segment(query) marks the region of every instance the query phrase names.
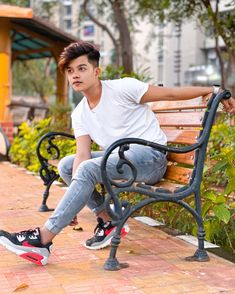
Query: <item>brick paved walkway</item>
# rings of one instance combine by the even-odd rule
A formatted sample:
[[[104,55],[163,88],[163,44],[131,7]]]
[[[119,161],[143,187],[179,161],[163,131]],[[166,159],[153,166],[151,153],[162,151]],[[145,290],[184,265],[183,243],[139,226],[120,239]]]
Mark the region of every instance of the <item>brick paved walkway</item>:
[[[0,293],[11,293],[15,290],[21,293],[45,294],[50,293],[58,294],[63,293],[95,293],[99,294],[134,293],[138,294],[147,293],[201,293],[235,293],[235,265],[210,253],[211,262],[203,263],[191,263],[184,261],[184,257],[194,254],[195,247],[185,242],[167,234],[155,228],[144,225],[134,220],[130,220],[129,224],[131,231],[121,244],[118,256],[119,260],[128,262],[130,267],[117,272],[109,272],[101,269],[109,252],[108,248],[98,251],[91,251],[83,247],[83,242],[90,236],[96,222],[94,216],[85,208],[79,216],[79,224],[84,230],[80,232],[75,231],[70,227],[66,228],[55,240],[53,249],[49,260],[49,264],[43,267],[32,264],[20,258],[0,247]],[[6,163],[0,163],[0,228],[11,231],[17,231],[34,227],[42,224],[50,213],[41,213],[37,211],[41,200],[41,196],[44,188],[40,179]],[[51,190],[51,196],[49,200],[49,205],[54,207],[65,191],[61,187],[53,186]],[[16,289],[21,285],[23,289]]]

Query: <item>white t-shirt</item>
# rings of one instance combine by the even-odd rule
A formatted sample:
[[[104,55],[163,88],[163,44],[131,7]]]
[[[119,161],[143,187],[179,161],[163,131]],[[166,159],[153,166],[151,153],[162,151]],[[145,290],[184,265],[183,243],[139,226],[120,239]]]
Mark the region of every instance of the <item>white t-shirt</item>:
[[[119,139],[128,138],[139,138],[162,144],[166,144],[166,136],[160,128],[159,123],[154,114],[147,104],[141,104],[139,103],[142,97],[148,89],[148,84],[133,78],[124,78],[122,79],[101,81],[102,87],[102,92],[100,100],[97,106],[91,110],[86,97],[84,97],[71,114],[72,120],[72,125],[74,132],[76,138],[83,135],[89,135],[91,139],[97,143],[102,149],[106,149],[114,142]]]

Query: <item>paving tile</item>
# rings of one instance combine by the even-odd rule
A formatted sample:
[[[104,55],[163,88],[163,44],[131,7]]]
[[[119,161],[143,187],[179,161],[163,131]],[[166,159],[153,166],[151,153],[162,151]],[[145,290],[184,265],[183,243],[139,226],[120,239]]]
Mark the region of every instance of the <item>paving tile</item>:
[[[48,265],[42,267],[31,264],[7,251],[4,247],[0,246],[0,294],[5,294],[13,293],[14,289],[24,283],[27,287],[17,292],[37,294],[48,293],[62,294],[66,293],[99,294],[143,294],[198,293],[202,294],[221,293],[235,293],[235,269],[234,264],[210,253],[211,262],[203,263],[191,263],[185,261],[185,257],[194,254],[196,248],[186,242],[169,235],[155,227],[150,227],[132,219],[128,221],[131,231],[121,242],[118,252],[117,257],[120,262],[127,262],[130,267],[117,271],[111,272],[103,270],[103,266],[109,254],[109,248],[96,251],[86,249],[83,245],[84,241],[92,236],[96,220],[94,216],[88,209],[84,209],[78,216],[79,225],[83,230],[78,232],[69,227],[65,228],[54,241],[52,253]],[[42,198],[44,187],[42,183],[36,176],[26,173],[24,169],[0,162],[0,228],[11,231],[17,231],[35,227],[43,224],[51,212],[42,213],[38,211]],[[53,185],[48,202],[48,207],[55,207],[58,202],[64,194],[64,188]]]

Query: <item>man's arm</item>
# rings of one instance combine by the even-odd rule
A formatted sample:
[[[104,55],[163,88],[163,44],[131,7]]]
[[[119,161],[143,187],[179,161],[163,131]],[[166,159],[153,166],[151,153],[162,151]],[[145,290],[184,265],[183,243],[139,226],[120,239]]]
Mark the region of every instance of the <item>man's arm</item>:
[[[167,101],[174,100],[172,101],[182,100],[186,100],[191,99],[209,94],[213,93],[213,87],[168,87],[161,87],[150,85],[147,91],[143,96],[141,99],[140,103],[154,102],[159,101]],[[223,100],[222,102],[226,111],[230,113],[235,113],[235,99],[231,98],[227,100]]]
[[[91,158],[91,140],[89,135],[84,135],[77,138],[76,139],[76,154],[75,159],[73,165],[73,176],[80,163],[83,162],[83,161]]]

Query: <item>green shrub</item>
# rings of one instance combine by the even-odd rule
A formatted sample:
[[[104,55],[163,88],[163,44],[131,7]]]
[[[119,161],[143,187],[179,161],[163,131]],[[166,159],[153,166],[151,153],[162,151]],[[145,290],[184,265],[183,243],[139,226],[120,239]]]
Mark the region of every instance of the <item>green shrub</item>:
[[[51,130],[51,117],[43,120],[36,124],[34,122],[30,123],[25,122],[20,125],[18,135],[14,137],[12,145],[10,149],[10,158],[12,162],[17,164],[30,170],[31,171],[38,171],[39,167],[39,163],[36,154],[36,149],[37,143],[41,136],[47,132]]]
[[[55,130],[67,132],[71,132],[71,125],[70,121],[71,121],[70,117],[71,113],[71,106],[62,104],[63,103],[56,103],[52,105],[50,105],[49,110],[49,116],[53,117],[52,118],[52,120],[51,124]]]
[[[213,127],[208,147],[208,151],[203,180],[201,187],[203,210],[202,210],[205,221],[206,235],[207,240],[214,242],[219,245],[235,250],[235,233],[234,229],[235,225],[235,176],[235,126],[230,123],[228,116],[224,115],[223,114]]]
[[[10,156],[11,162],[18,164],[18,165],[26,168],[29,170],[37,173],[39,171],[40,165],[36,152],[37,143],[42,136],[50,131],[62,131],[68,133],[68,127],[64,124],[54,124],[55,117],[50,117],[37,122],[25,122],[20,125],[18,135],[14,137],[12,145],[10,149]],[[71,154],[75,154],[76,150],[76,144],[75,140],[67,138],[61,137],[55,137],[53,143],[59,148],[60,154],[59,159],[60,159],[67,155]],[[47,142],[44,142],[44,146],[41,147],[42,156],[48,159],[52,159],[55,155],[55,150],[51,149],[52,154],[48,154],[46,147]],[[92,145],[92,150],[99,150],[99,146],[93,142]]]
[[[18,134],[14,138],[12,145],[10,149],[10,156],[11,162],[18,164],[20,166],[24,167],[33,172],[38,172],[40,165],[36,154],[36,150],[37,144],[40,138],[45,134],[50,131],[65,131],[57,128],[53,121],[52,117],[44,119],[39,122],[25,122],[20,125]],[[68,154],[68,149],[71,153],[75,151],[75,140],[71,140],[67,139],[68,140],[58,139],[57,143],[61,152],[60,158]],[[47,158],[48,155],[45,148],[43,155]]]
[[[140,80],[144,82],[149,82],[151,79],[148,74],[147,69],[144,70],[140,72],[131,72],[130,74],[126,74],[124,71],[124,67],[120,66],[119,68],[116,68],[111,65],[109,65],[105,67],[105,68],[101,73],[101,74],[100,78],[103,80],[111,79],[115,79],[127,77],[132,77]]]

